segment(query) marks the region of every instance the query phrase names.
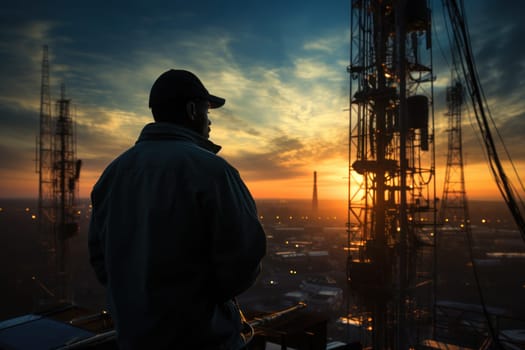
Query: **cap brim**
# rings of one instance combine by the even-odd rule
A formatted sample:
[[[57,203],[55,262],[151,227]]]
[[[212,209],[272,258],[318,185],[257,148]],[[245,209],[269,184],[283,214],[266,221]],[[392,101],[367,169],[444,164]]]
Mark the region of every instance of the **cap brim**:
[[[211,95],[209,95],[208,99],[209,105],[210,103],[210,108],[218,108],[224,105],[225,103],[225,99],[217,96]]]

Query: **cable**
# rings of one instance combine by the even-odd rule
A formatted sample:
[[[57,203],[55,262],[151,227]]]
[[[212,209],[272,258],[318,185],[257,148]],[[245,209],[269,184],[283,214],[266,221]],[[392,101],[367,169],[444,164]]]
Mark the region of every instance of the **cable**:
[[[454,11],[451,15],[451,19],[455,25],[455,37],[458,50],[463,53],[463,70],[471,98],[476,112],[476,116],[480,130],[483,135],[487,153],[489,157],[491,169],[501,194],[505,200],[522,235],[522,238],[525,242],[525,220],[522,215],[515,197],[514,189],[504,170],[500,161],[488,123],[486,115],[487,104],[479,79],[478,73],[475,67],[474,60],[470,43],[467,23],[462,13],[464,13],[463,3],[461,0],[461,11],[455,0],[449,0],[454,7]]]
[[[467,85],[472,101],[478,125],[483,135],[490,166],[495,178],[499,189],[509,205],[510,209],[515,213],[509,202],[513,200],[512,193],[508,193],[507,184],[501,182],[507,180],[501,167],[485,117],[483,108],[484,106],[482,96],[484,97],[475,68],[471,51],[467,26],[464,16],[464,8],[462,0],[461,0],[461,11],[455,0],[444,0],[444,6],[449,14],[454,33],[454,41],[456,49],[461,59],[460,61]],[[492,340],[498,348],[502,348],[493,326],[492,321],[488,312],[480,282],[476,264],[474,258],[472,245],[472,235],[468,218],[465,218],[465,230],[467,238],[470,260],[473,268],[473,272],[478,294],[482,308]],[[481,114],[483,119],[479,118],[478,107]],[[517,221],[521,218],[514,216]],[[464,66],[467,65],[468,69]]]

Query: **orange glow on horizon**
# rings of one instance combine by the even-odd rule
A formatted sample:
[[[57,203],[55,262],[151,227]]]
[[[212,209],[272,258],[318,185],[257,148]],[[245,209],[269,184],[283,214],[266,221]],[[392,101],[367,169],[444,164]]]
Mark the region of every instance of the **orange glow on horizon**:
[[[255,199],[311,199],[313,194],[313,171],[307,172],[303,175],[294,178],[271,180],[253,180],[243,177],[247,186]],[[38,198],[38,176],[30,166],[26,169],[14,170],[3,170],[0,185],[0,198]],[[496,185],[487,165],[483,164],[471,164],[464,167],[467,196],[468,200],[485,200],[498,201],[502,200]],[[339,167],[332,165],[340,160],[326,161],[332,164],[323,168],[319,166],[317,187],[319,200],[347,200],[347,181],[342,174],[345,170],[344,163]],[[92,188],[102,171],[90,170],[81,171],[79,197],[88,199]],[[444,168],[437,168],[437,197],[441,199],[442,193]],[[241,177],[243,174],[242,168],[240,169]]]

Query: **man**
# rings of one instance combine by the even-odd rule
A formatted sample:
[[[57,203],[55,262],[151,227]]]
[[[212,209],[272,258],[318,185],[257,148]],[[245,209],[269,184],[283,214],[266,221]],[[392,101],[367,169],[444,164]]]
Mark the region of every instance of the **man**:
[[[123,349],[240,349],[243,345],[240,335],[241,324],[238,310],[233,299],[252,285],[260,271],[260,262],[265,253],[265,235],[257,216],[255,203],[236,170],[216,154],[221,148],[208,140],[211,123],[208,118],[208,109],[221,107],[225,103],[224,99],[210,94],[194,73],[182,70],[169,70],[161,75],[151,87],[149,103],[155,122],[145,125],[135,145],[117,158],[106,168],[91,192],[92,214],[89,232],[90,261],[100,282],[107,287],[109,309],[117,331],[119,346]]]

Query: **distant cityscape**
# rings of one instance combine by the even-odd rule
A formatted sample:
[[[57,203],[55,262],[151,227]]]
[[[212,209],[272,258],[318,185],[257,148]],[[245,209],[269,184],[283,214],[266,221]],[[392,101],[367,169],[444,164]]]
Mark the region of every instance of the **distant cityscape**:
[[[345,336],[352,321],[349,313],[353,300],[347,284],[346,267],[348,256],[346,201],[318,201],[318,208],[313,208],[311,200],[257,200],[258,212],[268,237],[268,252],[263,262],[263,270],[254,286],[238,298],[242,309],[249,316],[270,312],[303,301],[307,303],[304,313],[321,314],[328,320],[328,339],[337,339]],[[49,296],[53,288],[45,283],[50,267],[44,247],[40,245],[37,233],[36,200],[0,199],[0,243],[2,247],[0,275],[4,284],[0,301],[0,320],[36,311],[43,306],[40,301]],[[503,203],[493,202],[471,202],[470,207],[474,241],[474,253],[486,303],[509,318],[521,316],[525,311],[523,300],[525,293],[525,245]],[[472,269],[464,237],[447,236],[438,248],[438,302],[479,304],[479,298],[472,275]],[[96,311],[105,308],[104,289],[98,284],[89,265],[87,251],[87,232],[90,214],[89,200],[82,200],[77,212],[80,224],[80,234],[70,240],[69,266],[71,275],[70,295],[73,303]]]

